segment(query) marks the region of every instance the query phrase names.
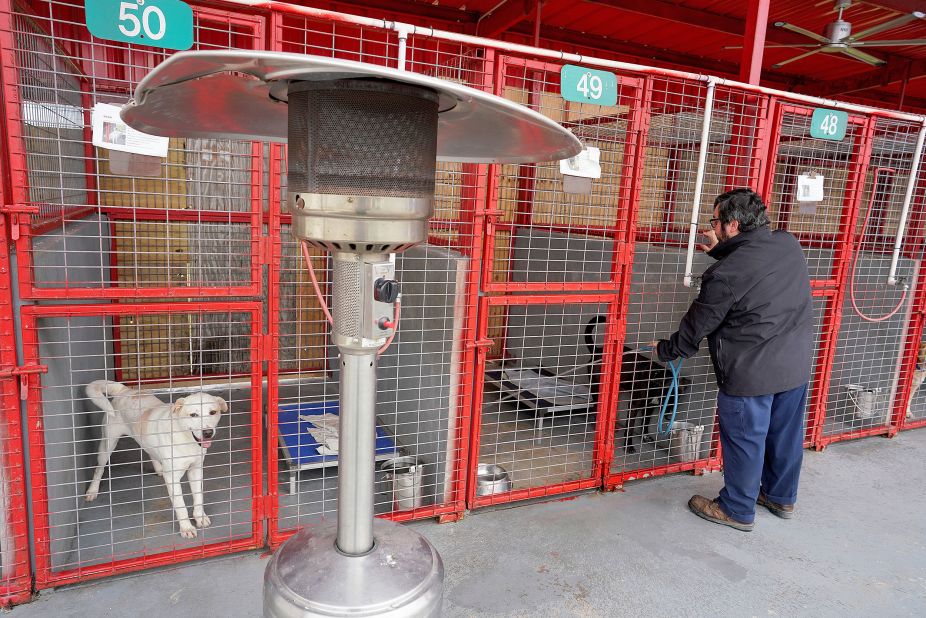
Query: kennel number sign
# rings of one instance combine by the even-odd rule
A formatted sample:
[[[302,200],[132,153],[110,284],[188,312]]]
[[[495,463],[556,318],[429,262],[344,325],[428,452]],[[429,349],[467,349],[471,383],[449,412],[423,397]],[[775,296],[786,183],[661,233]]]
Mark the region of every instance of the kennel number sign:
[[[617,101],[617,78],[615,74],[605,71],[595,70],[584,67],[572,65],[564,65],[561,70],[561,95],[564,100],[581,103],[588,103],[605,106],[614,106]]]
[[[189,49],[193,42],[193,16],[191,7],[180,0],[86,0],[86,22],[90,33],[99,38],[162,48],[181,50]]]
[[[845,136],[848,120],[848,114],[844,111],[822,108],[816,108],[812,114],[810,136],[816,138],[837,141],[842,141]]]

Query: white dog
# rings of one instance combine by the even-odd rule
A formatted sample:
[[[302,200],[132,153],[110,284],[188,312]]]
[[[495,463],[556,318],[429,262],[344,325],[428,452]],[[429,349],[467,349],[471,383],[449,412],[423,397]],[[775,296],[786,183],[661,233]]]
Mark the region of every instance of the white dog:
[[[85,390],[87,395],[98,407],[106,412],[98,455],[98,463],[85,497],[87,501],[93,501],[97,496],[104,469],[120,437],[126,435],[132,437],[147,453],[152,460],[155,471],[163,477],[180,527],[181,537],[196,538],[197,531],[190,521],[180,482],[186,472],[193,498],[193,516],[198,527],[205,528],[211,523],[203,508],[203,461],[207,450],[211,444],[222,413],[228,411],[227,403],[221,398],[200,392],[177,400],[172,404],[167,404],[153,396],[138,392],[120,383],[106,380],[98,380],[87,385]]]

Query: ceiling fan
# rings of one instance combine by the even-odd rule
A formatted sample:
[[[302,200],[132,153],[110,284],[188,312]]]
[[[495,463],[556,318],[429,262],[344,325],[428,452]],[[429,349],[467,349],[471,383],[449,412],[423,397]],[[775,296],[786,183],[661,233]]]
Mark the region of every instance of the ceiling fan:
[[[916,21],[926,19],[926,12],[917,11],[891,19],[852,35],[852,23],[842,19],[843,11],[851,5],[851,0],[836,0],[835,9],[839,12],[836,20],[827,24],[822,35],[789,23],[781,21],[774,22],[775,27],[791,31],[813,39],[818,43],[792,44],[775,44],[766,46],[770,48],[804,47],[813,46],[811,50],[775,64],[771,68],[778,68],[820,52],[833,54],[839,53],[872,66],[883,66],[885,61],[863,51],[859,48],[920,45],[926,45],[926,39],[908,39],[862,40],[866,37]]]

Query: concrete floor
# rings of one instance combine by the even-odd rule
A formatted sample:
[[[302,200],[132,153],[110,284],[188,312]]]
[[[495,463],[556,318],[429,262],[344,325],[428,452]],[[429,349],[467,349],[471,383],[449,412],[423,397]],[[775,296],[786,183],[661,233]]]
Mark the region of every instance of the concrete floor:
[[[755,532],[743,533],[704,522],[690,514],[684,504],[692,493],[714,496],[723,481],[719,474],[697,477],[681,475],[635,482],[623,492],[584,495],[571,499],[475,513],[455,524],[415,523],[414,527],[434,541],[446,566],[444,610],[446,616],[903,616],[926,615],[926,433],[920,429],[889,440],[880,437],[834,445],[823,453],[806,452],[798,516],[789,522],[760,511]],[[13,617],[48,616],[195,616],[199,618],[261,615],[261,577],[267,559],[256,552],[41,593],[36,601],[12,610]]]

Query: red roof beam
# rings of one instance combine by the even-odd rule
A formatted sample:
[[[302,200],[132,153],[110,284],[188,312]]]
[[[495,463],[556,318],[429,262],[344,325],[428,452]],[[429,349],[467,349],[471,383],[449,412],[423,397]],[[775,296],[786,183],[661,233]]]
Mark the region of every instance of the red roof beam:
[[[823,97],[831,97],[889,85],[909,78],[914,79],[926,75],[926,58],[912,61],[903,61],[892,58],[885,66],[843,79],[811,84],[806,88],[799,89],[803,93]]]
[[[498,5],[489,13],[479,18],[476,28],[477,37],[496,38],[534,13],[536,6],[535,0],[505,0],[502,4]]]

